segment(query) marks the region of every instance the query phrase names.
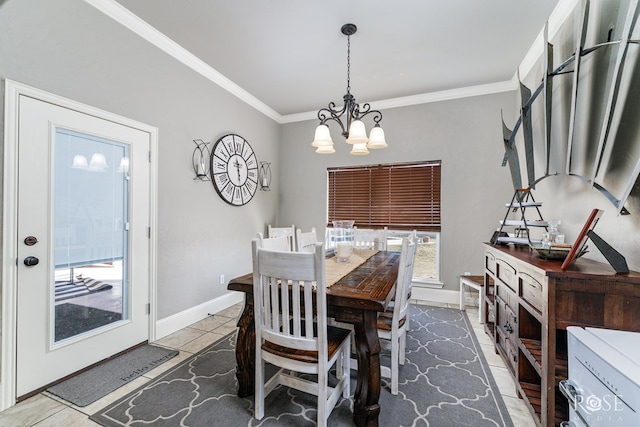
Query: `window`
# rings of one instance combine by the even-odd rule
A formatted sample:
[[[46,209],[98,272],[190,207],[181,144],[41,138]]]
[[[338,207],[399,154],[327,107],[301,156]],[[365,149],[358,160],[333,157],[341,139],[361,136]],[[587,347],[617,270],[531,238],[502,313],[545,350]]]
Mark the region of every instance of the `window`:
[[[416,270],[414,268],[414,280],[430,282],[439,281],[439,258],[441,215],[441,161],[428,161],[424,162],[346,167],[328,168],[328,226],[335,220],[353,220],[358,228],[378,228],[387,227],[389,231],[389,248],[398,243],[398,239],[407,234],[406,230],[417,230],[420,244],[417,254]],[[425,260],[419,260],[423,255]]]
[[[441,161],[335,168],[328,168],[328,221],[339,220],[355,220],[355,225],[362,228],[378,228],[387,227],[392,230],[440,231],[440,213]]]

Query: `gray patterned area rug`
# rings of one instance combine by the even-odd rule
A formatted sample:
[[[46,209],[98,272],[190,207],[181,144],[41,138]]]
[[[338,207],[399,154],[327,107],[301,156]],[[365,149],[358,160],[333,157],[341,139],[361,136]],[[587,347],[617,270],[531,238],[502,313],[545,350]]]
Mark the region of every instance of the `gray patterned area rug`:
[[[457,426],[513,426],[503,401],[465,313],[459,310],[419,305],[411,305],[411,330],[407,342],[407,361],[400,368],[399,395],[391,395],[388,383],[384,379],[380,400],[379,426],[433,426],[438,427]],[[91,419],[105,426],[232,426],[307,426],[316,425],[315,397],[280,386],[267,397],[265,416],[261,421],[253,419],[253,398],[240,398],[236,396],[237,385],[235,374],[235,333],[190,358],[163,375],[93,415]],[[352,399],[343,399],[337,404],[328,421],[331,426],[352,426]],[[355,370],[352,374],[352,393],[355,388]]]

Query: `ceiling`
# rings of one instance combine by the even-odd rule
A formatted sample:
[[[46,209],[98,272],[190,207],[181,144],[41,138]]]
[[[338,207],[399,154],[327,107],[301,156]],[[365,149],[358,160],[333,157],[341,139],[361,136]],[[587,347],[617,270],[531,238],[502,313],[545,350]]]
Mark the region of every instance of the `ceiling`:
[[[289,0],[190,0],[186,2],[171,0],[116,0],[120,4],[254,97],[279,117],[316,111],[332,101],[341,106],[347,83],[347,38],[339,31],[344,23],[354,23],[359,29],[351,38],[351,91],[359,103],[379,101],[510,81],[559,0],[376,0],[335,0],[313,1]]]

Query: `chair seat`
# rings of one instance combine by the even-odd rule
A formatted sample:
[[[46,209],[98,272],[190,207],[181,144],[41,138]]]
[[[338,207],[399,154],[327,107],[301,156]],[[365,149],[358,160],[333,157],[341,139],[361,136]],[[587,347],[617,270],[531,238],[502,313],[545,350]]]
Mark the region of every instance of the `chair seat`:
[[[295,349],[278,345],[266,340],[262,346],[262,349],[277,356],[284,357],[306,363],[318,363],[318,355],[316,351],[307,351]],[[336,327],[328,325],[327,328],[328,354],[328,360],[331,360],[338,350],[344,341],[350,335],[351,331],[346,329]]]
[[[377,322],[377,328],[380,330],[392,331],[393,311],[386,311],[379,314]],[[399,320],[399,329],[403,326],[406,321],[406,316]]]

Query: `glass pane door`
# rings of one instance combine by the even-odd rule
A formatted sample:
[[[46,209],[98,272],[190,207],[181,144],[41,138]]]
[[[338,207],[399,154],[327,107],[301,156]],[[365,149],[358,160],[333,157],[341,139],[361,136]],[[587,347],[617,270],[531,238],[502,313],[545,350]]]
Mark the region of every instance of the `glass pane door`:
[[[129,145],[66,129],[57,128],[55,138],[55,145],[53,242],[54,256],[54,273],[52,341],[56,343],[99,329],[128,318],[128,251]]]

